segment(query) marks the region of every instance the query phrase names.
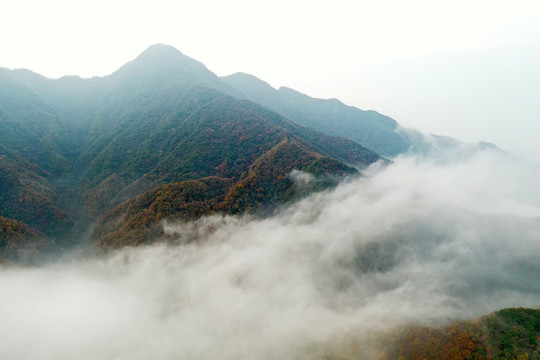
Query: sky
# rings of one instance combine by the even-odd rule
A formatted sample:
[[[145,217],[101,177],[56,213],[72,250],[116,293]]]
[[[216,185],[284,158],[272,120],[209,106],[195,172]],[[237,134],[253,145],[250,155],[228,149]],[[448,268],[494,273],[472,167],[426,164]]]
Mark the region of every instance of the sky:
[[[431,1],[421,0],[345,1],[247,1],[243,0],[219,1],[213,0],[191,1],[110,1],[98,0],[91,2],[53,0],[49,1],[21,0],[4,2],[0,18],[0,67],[27,68],[51,78],[74,74],[84,77],[108,75],[152,44],[165,43],[202,62],[211,70],[220,76],[242,71],[259,77],[275,87],[286,86],[315,97],[338,98],[347,104],[364,109],[373,109],[392,117],[404,126],[431,133],[451,136],[466,141],[490,141],[509,151],[540,160],[540,100],[540,5],[537,0],[479,0]]]

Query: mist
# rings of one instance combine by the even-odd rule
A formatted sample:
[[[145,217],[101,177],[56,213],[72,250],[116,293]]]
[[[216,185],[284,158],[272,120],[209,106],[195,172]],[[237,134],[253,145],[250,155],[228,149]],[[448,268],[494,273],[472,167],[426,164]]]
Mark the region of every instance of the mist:
[[[129,248],[99,256],[68,256],[62,260],[34,267],[0,267],[0,320],[0,358],[33,359],[316,359],[338,353],[350,338],[368,350],[372,335],[408,322],[436,324],[482,315],[506,307],[540,307],[540,192],[537,186],[540,174],[538,165],[488,149],[460,161],[436,161],[426,158],[399,157],[391,165],[375,164],[361,176],[344,182],[333,189],[312,195],[286,207],[265,219],[247,216],[209,216],[190,223],[165,222],[162,226],[174,241],[138,248]],[[310,178],[296,172],[290,176],[301,183]]]

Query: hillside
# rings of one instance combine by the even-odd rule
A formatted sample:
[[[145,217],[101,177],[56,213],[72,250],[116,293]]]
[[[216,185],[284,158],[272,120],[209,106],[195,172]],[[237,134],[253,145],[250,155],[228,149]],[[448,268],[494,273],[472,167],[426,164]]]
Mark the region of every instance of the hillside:
[[[213,211],[241,213],[281,203],[294,195],[294,185],[286,175],[294,170],[304,170],[321,177],[356,173],[352,166],[361,168],[381,159],[379,155],[351,140],[328,135],[297,124],[277,113],[244,98],[240,91],[224,82],[199,62],[166,45],[154,45],[112,74],[102,78],[83,79],[76,77],[49,79],[27,70],[0,70],[0,123],[3,127],[3,135],[0,139],[1,216],[27,225],[67,246],[96,223],[103,224],[118,215],[128,223],[136,221],[129,209],[150,207],[152,203],[141,202],[135,197],[147,192],[158,194],[164,185],[195,181],[204,183],[212,197],[204,199],[214,204],[194,213],[198,216]],[[140,234],[130,229],[134,244],[149,239],[142,227]],[[220,177],[227,186],[226,194],[218,183],[201,179]],[[111,215],[107,213],[125,201],[134,205],[117,207]],[[184,217],[180,211],[166,214],[171,217]],[[92,241],[106,235],[96,232]],[[246,188],[260,193],[246,194]],[[269,156],[277,148],[279,156]],[[98,225],[102,232],[110,227]],[[119,241],[115,247],[130,241]]]
[[[197,179],[163,185],[156,188],[125,202],[106,214],[96,226],[94,235],[100,248],[119,248],[129,245],[139,245],[158,238],[166,236],[160,223],[163,220],[190,220],[222,210],[221,202],[233,184],[232,180],[215,177]]]
[[[494,145],[482,142],[476,143],[465,143],[452,138],[430,134],[424,134],[416,130],[402,127],[394,119],[372,110],[362,110],[355,107],[346,105],[337,99],[322,99],[314,98],[287,87],[281,87],[276,90],[267,83],[252,75],[241,73],[236,73],[222,78],[223,81],[243,93],[245,97],[287,117],[297,123],[320,131],[326,134],[348,138],[384,156],[391,158],[401,154],[412,153],[412,154],[438,156],[443,152],[464,153],[472,153],[481,150],[487,146],[494,147]]]
[[[346,105],[336,99],[323,100],[310,97],[290,88],[282,87],[277,90],[265,82],[251,75],[242,72],[221,78],[228,84],[238,89],[249,99],[280,113],[301,125],[310,127],[332,135],[347,137],[385,156],[394,156],[407,151],[412,144],[407,135],[398,131],[398,123],[389,117],[373,111],[366,111]]]
[[[237,181],[231,178],[209,177],[167,184],[158,187],[123,203],[105,214],[97,224],[93,236],[97,241],[99,247],[114,248],[145,243],[152,239],[165,238],[160,222],[165,219],[187,221],[215,213],[237,214],[256,210],[260,211],[311,191],[319,190],[332,185],[345,176],[357,173],[356,169],[349,167],[334,159],[311,151],[293,139],[285,139],[255,160],[249,168]],[[314,178],[319,177],[318,181],[307,186],[296,182],[290,174],[295,170],[302,171]]]
[[[405,360],[430,359],[450,360],[455,359],[540,359],[540,310],[519,308],[501,310],[489,315],[476,319],[458,322],[440,327],[412,326],[394,332],[383,339],[380,343],[384,350],[379,359],[401,359]]]
[[[51,173],[17,155],[7,151],[3,152],[0,143],[0,216],[18,220],[50,236],[56,236],[68,230],[73,224],[73,220],[61,206],[60,195],[56,192],[55,179]]]
[[[80,180],[86,194],[93,194],[100,184],[114,175],[127,185],[112,201],[116,204],[132,196],[162,184],[211,176],[239,178],[258,157],[286,138],[298,137],[316,151],[356,165],[368,164],[378,159],[377,155],[353,142],[342,139],[335,139],[295,125],[286,119],[255,104],[233,98],[211,89],[193,87],[176,91],[176,107],[169,106],[156,97],[154,102],[137,104],[119,120],[119,125],[81,155],[79,166],[85,168]],[[108,204],[98,204],[101,209]]]
[[[27,225],[21,222],[9,219],[4,217],[0,217],[0,263],[4,261],[24,262],[34,257],[40,251],[46,248],[48,244],[44,235],[40,232],[27,226]]]

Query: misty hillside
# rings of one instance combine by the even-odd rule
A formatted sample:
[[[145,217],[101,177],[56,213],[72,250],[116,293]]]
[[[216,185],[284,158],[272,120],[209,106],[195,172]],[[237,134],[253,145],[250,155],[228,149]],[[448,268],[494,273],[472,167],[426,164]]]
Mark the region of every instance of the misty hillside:
[[[250,99],[286,116],[297,123],[314,128],[329,134],[350,138],[385,156],[395,156],[408,150],[412,143],[405,134],[398,132],[398,124],[395,120],[374,111],[365,111],[344,104],[336,99],[323,100],[313,98],[286,87],[282,87],[276,90],[265,82],[251,75],[242,73],[238,73],[221,78],[227,83],[237,88]]]
[[[540,310],[519,308],[517,309],[505,309],[479,318],[438,327],[420,326],[411,326],[396,330],[379,340],[383,349],[380,359],[402,359],[406,360],[427,359],[431,360],[476,359],[540,359]]]
[[[210,177],[222,177],[229,188],[220,190],[209,201],[226,201],[218,206],[203,206],[193,213],[200,216],[210,212],[237,213],[252,211],[277,204],[292,198],[294,183],[287,175],[294,170],[302,170],[320,177],[331,176],[341,177],[358,172],[352,166],[363,167],[379,160],[380,156],[351,140],[329,136],[299,125],[282,116],[248,100],[243,100],[240,92],[225,83],[202,64],[165,45],[154,45],[109,76],[102,78],[84,79],[70,77],[52,80],[26,70],[0,70],[0,121],[3,131],[0,143],[1,196],[0,215],[23,224],[56,240],[57,246],[70,246],[72,235],[84,230],[121,203],[164,185]],[[267,155],[277,146],[284,143],[296,145],[279,147],[280,157]],[[147,221],[135,238],[139,237],[155,224]],[[133,213],[122,213],[123,219],[128,222]],[[181,200],[167,193],[173,203]],[[175,217],[181,215],[169,211],[166,216]],[[106,234],[94,233],[94,240]],[[221,199],[223,190],[228,197]]]
[[[508,308],[538,308],[539,290],[540,217],[536,216],[539,202],[526,206],[532,198],[515,196],[515,191],[530,195],[537,186],[518,162],[491,150],[456,164],[426,163],[414,158],[399,158],[387,167],[365,169],[363,177],[353,177],[329,189],[321,177],[294,170],[288,175],[299,191],[320,186],[328,190],[313,193],[265,216],[234,216],[212,211],[219,207],[259,201],[258,190],[285,197],[295,195],[279,183],[279,168],[271,165],[274,161],[291,162],[282,155],[290,153],[299,164],[310,162],[320,168],[335,167],[338,175],[341,163],[305,150],[298,141],[283,140],[254,162],[242,182],[215,177],[164,184],[128,200],[101,217],[94,230],[100,247],[117,249],[98,256],[76,253],[32,267],[0,266],[0,310],[1,358],[114,359],[182,358],[202,360],[218,357],[226,360],[259,358],[264,360],[395,359],[535,359],[538,343],[538,310],[506,310],[483,318],[485,314]],[[37,236],[15,222],[0,219],[13,238]],[[160,243],[149,244],[148,238],[159,237]],[[155,220],[170,219],[159,227]],[[510,174],[518,174],[519,183]]]
[[[402,154],[415,154],[419,155],[434,154],[440,155],[448,151],[465,153],[470,154],[483,148],[487,145],[494,146],[486,143],[465,143],[449,137],[429,134],[423,134],[416,130],[402,127],[394,119],[372,110],[365,111],[352,106],[347,106],[337,99],[317,99],[286,87],[281,87],[277,90],[255,76],[243,73],[237,73],[220,78],[226,83],[236,88],[244,94],[247,98],[283,115],[300,124],[323,132],[330,135],[346,137],[355,141],[371,149],[384,156],[393,157]]]
[[[10,259],[13,261],[24,261],[36,257],[39,249],[46,245],[45,243],[46,239],[44,234],[31,228],[24,223],[3,217],[0,217],[0,253],[2,254],[0,257],[0,264]]]

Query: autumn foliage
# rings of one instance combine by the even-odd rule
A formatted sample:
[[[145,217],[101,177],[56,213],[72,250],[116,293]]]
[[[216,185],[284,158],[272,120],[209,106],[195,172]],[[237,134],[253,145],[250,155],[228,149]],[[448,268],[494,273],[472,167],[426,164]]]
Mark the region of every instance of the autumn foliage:
[[[383,336],[379,346],[384,349],[380,356],[380,360],[421,360],[425,359],[456,360],[485,360],[506,359],[527,360],[538,359],[540,355],[540,310],[517,308],[519,309],[505,309],[474,320],[458,322],[449,325],[437,327],[419,326],[410,326]]]

